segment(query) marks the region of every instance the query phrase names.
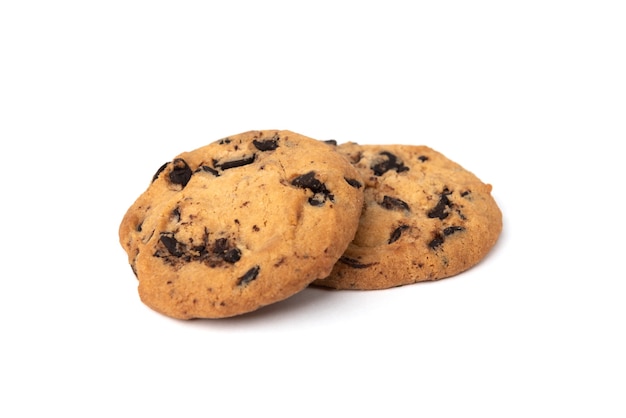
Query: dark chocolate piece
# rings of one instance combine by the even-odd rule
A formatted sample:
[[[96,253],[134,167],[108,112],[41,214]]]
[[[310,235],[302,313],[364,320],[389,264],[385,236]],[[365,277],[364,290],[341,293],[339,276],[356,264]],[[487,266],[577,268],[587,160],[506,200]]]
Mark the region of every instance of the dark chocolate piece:
[[[426,156],[422,155],[418,157],[418,160],[422,162],[424,162],[428,160],[429,158]]]
[[[181,216],[180,210],[179,207],[176,207],[172,212],[172,217],[175,222],[180,222]]]
[[[209,232],[205,229],[203,236],[199,245],[192,245],[195,239],[190,239],[188,244],[182,242],[177,240],[174,233],[168,232],[161,234],[160,241],[163,247],[157,249],[153,256],[161,258],[166,262],[173,265],[189,262],[199,262],[204,263],[213,268],[223,265],[224,262],[231,264],[238,262],[241,258],[241,251],[235,247],[225,238],[220,238],[209,244]]]
[[[438,202],[436,206],[427,213],[429,218],[437,218],[441,220],[445,219],[449,214],[446,210],[451,207],[452,204],[448,198],[448,195],[453,194],[446,187],[441,194]]]
[[[239,286],[243,286],[248,284],[252,281],[256,279],[260,270],[260,266],[257,265],[248,270],[244,275],[239,278],[238,277],[237,284]]]
[[[213,160],[214,166],[223,170],[239,167],[243,166],[248,165],[254,162],[257,154],[253,154],[252,156],[243,158],[238,160],[227,161],[219,164],[216,160]]]
[[[353,268],[360,269],[367,268],[373,265],[378,264],[376,263],[368,263],[366,264],[359,261],[355,259],[343,256],[341,257],[340,257],[338,261],[349,266]]]
[[[168,235],[162,234],[160,240],[171,255],[178,258],[182,257],[184,254],[184,244],[178,242],[172,235]]]
[[[315,177],[315,171],[311,171],[307,173],[297,177],[292,180],[291,184],[297,187],[310,190],[314,193],[323,193],[327,191],[325,185],[317,179]]]
[[[217,255],[225,261],[232,264],[240,260],[241,256],[241,251],[236,248],[230,248],[227,238],[220,238],[215,241],[213,249],[213,253]]]
[[[410,211],[409,205],[405,202],[400,199],[392,197],[385,195],[382,202],[378,203],[384,208],[388,210],[395,210],[404,211],[402,210]]]
[[[187,184],[192,176],[192,172],[186,161],[180,158],[178,158],[173,161],[173,168],[169,175],[170,183],[182,185],[183,189]]]
[[[401,225],[398,227],[392,232],[390,237],[388,241],[388,244],[390,244],[397,241],[401,236],[403,231],[409,229],[409,225]]]
[[[279,137],[275,136],[270,139],[258,140],[253,140],[253,145],[260,151],[270,151],[274,150],[278,148],[278,138]]]
[[[434,238],[429,242],[428,246],[433,250],[442,245],[444,241],[444,237],[440,234],[436,234]]]
[[[362,187],[362,183],[355,179],[352,179],[344,177],[345,181],[351,186],[357,189],[359,189]]]
[[[166,162],[168,163],[165,163],[160,167],[159,168],[154,175],[152,179],[152,183],[153,182],[157,179],[161,172],[163,172],[167,166],[170,162]]]
[[[409,167],[405,166],[402,162],[399,162],[397,156],[387,151],[383,151],[378,155],[382,155],[388,158],[378,163],[371,166],[371,168],[376,176],[381,176],[385,173],[390,170],[394,170],[399,173],[409,170]]]
[[[198,172],[204,172],[212,174],[212,175],[217,177],[220,175],[218,171],[208,166],[204,165],[202,165],[196,170],[196,174]]]
[[[445,237],[449,236],[457,232],[464,231],[466,228],[459,226],[450,226],[452,227],[447,227],[443,230],[443,234],[437,233],[434,237],[429,243],[428,245],[431,249],[435,249],[444,243]]]
[[[465,228],[460,226],[452,226],[444,229],[443,232],[444,235],[447,236],[451,235],[457,232],[460,232],[465,230]]]
[[[334,196],[326,187],[322,182],[315,178],[315,174],[314,170],[293,179],[291,184],[299,188],[311,190],[315,195],[309,198],[309,203],[313,206],[322,206],[326,200],[330,200],[334,202]]]
[[[307,200],[311,206],[323,206],[325,202],[324,198],[322,196],[321,198],[317,195],[315,195]]]
[[[237,248],[233,248],[224,253],[222,257],[224,261],[225,261],[232,264],[240,260],[241,256],[241,251]]]
[[[328,144],[332,146],[337,146],[337,141],[333,139],[328,140],[322,141]]]

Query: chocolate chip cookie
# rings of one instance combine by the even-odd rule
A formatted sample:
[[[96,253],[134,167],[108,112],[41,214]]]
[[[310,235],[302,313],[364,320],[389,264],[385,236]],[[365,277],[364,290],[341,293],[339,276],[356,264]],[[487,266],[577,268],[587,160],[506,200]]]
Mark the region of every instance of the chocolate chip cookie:
[[[330,145],[289,131],[268,130],[247,132],[221,139],[194,151],[182,153],[159,168],[147,189],[127,211],[120,226],[119,238],[139,283],[138,289],[141,300],[154,310],[174,318],[221,318],[245,313],[284,299],[303,289],[313,281],[327,276],[354,236],[363,206],[363,181],[357,169]]]
[[[477,264],[496,243],[502,228],[502,215],[491,194],[492,186],[484,183],[473,174],[441,154],[425,146],[395,145],[384,146],[347,143],[337,146],[339,151],[348,157],[361,174],[364,181],[365,206],[355,238],[327,278],[315,281],[313,284],[340,289],[381,289],[423,281],[440,279],[455,275]]]

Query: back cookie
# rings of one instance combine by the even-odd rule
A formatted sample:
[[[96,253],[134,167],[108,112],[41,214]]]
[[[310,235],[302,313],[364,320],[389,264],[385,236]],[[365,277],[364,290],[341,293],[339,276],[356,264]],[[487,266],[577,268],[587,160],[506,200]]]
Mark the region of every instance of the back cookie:
[[[502,215],[491,193],[491,186],[480,181],[476,176],[432,149],[424,146],[394,145],[382,146],[349,143],[338,146],[338,150],[349,158],[365,180],[365,206],[355,238],[327,278],[315,281],[313,284],[340,289],[383,289],[423,281],[440,279],[455,275],[477,264],[496,243],[502,228]]]
[[[128,210],[119,228],[120,241],[139,282],[139,294],[143,302],[156,311],[175,318],[221,318],[245,313],[286,298],[303,289],[315,279],[326,277],[355,234],[363,203],[362,180],[357,170],[330,145],[288,131],[250,131],[222,139],[197,150],[180,154],[157,171],[149,187]]]

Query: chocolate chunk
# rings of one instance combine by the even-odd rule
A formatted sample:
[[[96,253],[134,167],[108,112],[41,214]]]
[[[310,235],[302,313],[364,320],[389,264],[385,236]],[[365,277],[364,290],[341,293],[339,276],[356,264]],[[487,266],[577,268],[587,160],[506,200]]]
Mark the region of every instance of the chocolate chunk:
[[[292,180],[291,184],[297,187],[310,190],[314,193],[322,193],[326,191],[325,185],[317,179],[315,177],[315,171],[311,171],[307,173],[297,177]]]
[[[143,221],[139,223],[136,227],[136,231],[138,232],[142,232],[142,229]]]
[[[332,202],[334,202],[334,195],[333,195],[329,193],[328,194],[324,194],[323,197],[318,197],[320,196],[316,195],[308,199],[309,204],[312,206],[323,206],[326,200],[328,199]]]
[[[429,158],[426,156],[422,155],[418,157],[418,160],[422,162],[424,162],[428,160]]]
[[[469,190],[465,190],[467,191],[464,191],[460,193],[461,197],[467,198],[470,195],[471,191]]]
[[[338,261],[349,266],[353,268],[360,269],[367,268],[373,265],[378,264],[376,263],[371,263],[365,264],[355,259],[343,256],[341,257],[340,257]]]
[[[152,179],[152,183],[153,182],[157,179],[161,172],[163,172],[169,163],[168,161],[167,163],[165,163],[160,167],[159,168],[154,175]]]
[[[453,194],[447,188],[442,191],[440,198],[436,206],[427,213],[429,218],[437,218],[441,220],[445,219],[449,214],[447,210],[452,204],[448,198],[448,195]]]
[[[429,242],[428,246],[433,250],[442,245],[444,241],[444,237],[440,234],[436,234],[434,238]]]
[[[460,232],[465,230],[465,228],[460,226],[450,226],[452,227],[448,227],[443,230],[444,235],[447,236],[451,235],[457,232]]]
[[[227,238],[220,238],[215,241],[213,249],[213,253],[217,255],[225,261],[232,264],[240,260],[241,256],[241,251],[237,248],[230,248]]]
[[[325,143],[333,146],[337,146],[337,141],[333,139],[328,140],[322,141],[325,142]]]
[[[171,255],[175,257],[181,257],[184,255],[185,245],[179,242],[172,236],[163,234],[165,235],[161,235],[160,240]]]
[[[226,251],[227,251],[229,247],[228,244],[228,240],[225,238],[219,238],[214,242],[213,251],[216,254],[222,254]]]
[[[395,210],[404,211],[402,210],[410,211],[409,205],[405,202],[400,199],[392,197],[385,195],[382,202],[378,203],[384,208],[388,210]]]
[[[386,159],[378,163],[372,165],[371,168],[376,176],[380,176],[390,170],[394,170],[399,173],[409,170],[409,167],[405,166],[402,162],[399,162],[397,156],[387,151],[383,151],[378,155],[386,156]]]
[[[345,181],[351,186],[357,189],[359,189],[362,187],[362,183],[355,179],[345,178],[344,176]]]
[[[243,286],[248,284],[252,281],[256,279],[260,270],[260,266],[257,265],[248,270],[244,275],[239,278],[238,277],[237,284],[239,286]]]
[[[401,225],[398,227],[392,232],[390,237],[388,241],[388,244],[390,244],[397,241],[401,236],[402,232],[410,228],[409,227],[408,225]]]
[[[311,190],[314,194],[314,196],[309,198],[309,203],[313,206],[322,206],[326,200],[330,200],[334,202],[334,196],[326,187],[322,182],[315,178],[315,174],[314,170],[293,179],[291,184],[299,188]]]
[[[212,174],[212,175],[217,177],[220,175],[218,171],[208,166],[204,165],[202,165],[195,171],[198,172],[204,172]]]
[[[189,245],[177,240],[174,233],[168,232],[161,234],[160,241],[163,247],[157,249],[153,256],[162,258],[164,262],[174,265],[180,265],[181,263],[196,262],[204,263],[210,267],[214,268],[224,264],[224,262],[232,264],[238,262],[241,257],[241,251],[235,247],[225,238],[220,238],[214,241],[211,246],[209,242],[209,233],[206,227],[200,244],[196,245],[191,245],[195,242],[193,238],[189,239]]]
[[[234,248],[225,252],[222,257],[224,261],[225,261],[232,264],[240,260],[241,256],[241,252],[238,248]]]
[[[260,140],[253,140],[253,145],[260,151],[269,151],[274,150],[278,148],[278,137],[276,136],[272,138],[258,141]]]
[[[176,207],[172,212],[172,216],[171,216],[175,223],[176,222],[180,222],[181,216],[180,210],[179,207]]]
[[[209,255],[207,249],[206,244],[203,245],[198,245],[191,248],[192,253],[191,251],[189,258],[190,262],[192,260],[196,261],[197,260],[206,260]]]
[[[443,234],[437,233],[433,239],[429,242],[428,246],[433,250],[443,244],[446,236],[449,236],[457,232],[464,231],[466,228],[459,226],[450,226],[452,227],[447,227],[443,230]]]
[[[323,197],[321,198],[318,196],[316,195],[308,199],[309,204],[312,206],[323,206],[325,202],[324,198]]]
[[[248,165],[254,162],[257,154],[253,154],[252,156],[243,158],[238,160],[234,160],[221,163],[213,159],[214,166],[223,170],[239,167],[243,166]]]
[[[173,168],[169,175],[170,183],[182,185],[182,187],[185,187],[189,181],[192,175],[192,171],[188,165],[183,159],[178,158],[173,161]]]
[[[219,139],[218,144],[223,145],[228,144],[232,141],[228,138],[225,138],[220,140]]]

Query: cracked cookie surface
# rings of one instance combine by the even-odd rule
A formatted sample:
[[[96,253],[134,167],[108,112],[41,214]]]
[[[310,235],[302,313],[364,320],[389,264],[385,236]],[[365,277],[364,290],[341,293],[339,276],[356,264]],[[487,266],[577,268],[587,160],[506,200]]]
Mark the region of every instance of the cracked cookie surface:
[[[331,145],[289,131],[267,130],[247,132],[221,139],[194,151],[182,153],[158,169],[147,189],[127,211],[120,226],[119,238],[139,283],[138,289],[141,300],[152,309],[171,317],[183,319],[228,317],[248,312],[284,299],[303,289],[313,281],[327,276],[354,236],[363,204],[363,181],[358,171]]]
[[[422,281],[437,280],[455,275],[470,268],[482,260],[495,244],[502,230],[502,214],[491,194],[492,186],[484,183],[473,174],[441,154],[425,146],[397,145],[361,145],[346,142],[337,147],[358,169],[364,181],[365,206],[355,238],[341,257],[328,278],[317,280],[313,284],[340,289],[383,289]]]

